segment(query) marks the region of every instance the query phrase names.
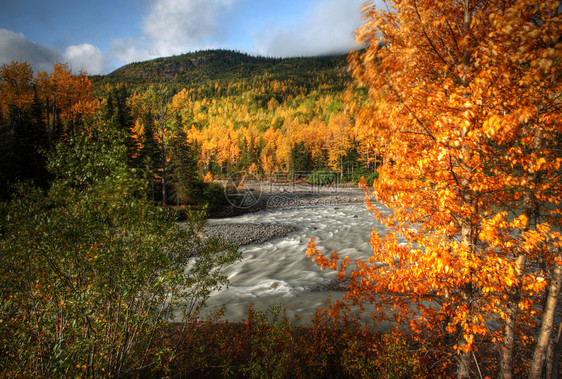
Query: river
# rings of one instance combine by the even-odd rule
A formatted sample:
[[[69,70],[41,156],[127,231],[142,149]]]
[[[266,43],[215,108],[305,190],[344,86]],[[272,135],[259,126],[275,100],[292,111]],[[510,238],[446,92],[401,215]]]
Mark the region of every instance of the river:
[[[328,206],[304,207],[266,211],[229,218],[209,220],[209,224],[250,223],[284,224],[296,226],[298,230],[286,236],[258,245],[248,245],[241,247],[242,260],[225,269],[230,281],[229,288],[213,293],[207,303],[207,313],[224,305],[226,309],[225,318],[231,321],[239,321],[247,317],[248,305],[253,302],[255,309],[264,309],[272,305],[282,304],[286,307],[288,316],[298,315],[301,319],[309,319],[314,313],[316,308],[326,304],[328,293],[317,289],[335,279],[336,272],[326,270],[322,271],[306,254],[307,245],[311,238],[315,238],[317,248],[327,255],[334,249],[342,256],[347,255],[352,259],[369,257],[371,253],[369,242],[372,228],[384,234],[387,229],[377,222],[367,210],[364,203],[353,203]],[[341,298],[344,292],[332,292],[330,298]]]

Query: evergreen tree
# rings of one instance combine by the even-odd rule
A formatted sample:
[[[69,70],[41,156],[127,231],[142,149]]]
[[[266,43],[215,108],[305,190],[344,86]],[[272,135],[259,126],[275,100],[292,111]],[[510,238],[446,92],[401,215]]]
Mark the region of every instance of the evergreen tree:
[[[198,172],[197,165],[196,152],[195,148],[192,144],[186,145],[186,134],[180,129],[172,138],[170,142],[170,162],[171,182],[173,190],[173,195],[177,204],[184,203],[191,203],[200,198],[202,190],[204,184],[201,179]]]
[[[147,112],[143,118],[143,124],[144,128],[141,139],[142,143],[142,146],[139,151],[138,160],[137,165],[143,169],[144,175],[149,187],[150,198],[154,201],[156,197],[158,183],[156,177],[160,163],[159,148],[154,136],[154,120],[150,112]]]
[[[133,137],[134,120],[131,114],[131,109],[127,102],[128,96],[128,92],[126,87],[122,85],[111,89],[108,95],[106,105],[103,113],[106,120],[115,128],[124,132],[125,138],[123,142],[127,149],[127,158],[129,165],[134,166],[138,165],[138,159],[136,159],[139,153],[139,148],[138,144]]]
[[[304,142],[300,142],[292,146],[291,151],[291,161],[290,170],[294,172],[299,171],[304,171],[311,170],[313,166],[313,162],[311,154],[305,147]]]

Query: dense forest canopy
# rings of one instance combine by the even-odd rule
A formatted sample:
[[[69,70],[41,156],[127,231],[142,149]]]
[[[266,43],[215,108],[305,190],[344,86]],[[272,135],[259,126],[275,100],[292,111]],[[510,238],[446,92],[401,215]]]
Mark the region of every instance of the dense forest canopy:
[[[345,111],[344,98],[351,95],[360,101],[361,91],[348,92],[350,80],[345,57],[292,58],[286,59],[256,57],[224,50],[212,50],[128,65],[104,77],[93,77],[96,93],[104,94],[111,90],[113,82],[129,82],[127,89],[131,95],[128,99],[135,125],[132,129],[133,138],[139,143],[140,149],[144,149],[144,141],[154,140],[160,150],[160,171],[166,170],[165,164],[168,159],[167,143],[181,134],[186,146],[194,152],[199,173],[207,177],[225,176],[235,171],[247,171],[264,177],[276,172],[307,171],[318,169],[334,170],[347,179],[357,179],[366,174],[374,175],[376,157],[366,142],[368,135],[356,128],[352,117]],[[160,99],[161,104],[155,105],[154,98]]]
[[[31,170],[41,170],[42,152],[57,141],[66,141],[75,130],[88,127],[88,118],[101,116],[128,133],[129,162],[143,171],[148,179],[152,198],[163,201],[190,202],[189,197],[174,178],[184,175],[172,171],[182,165],[179,150],[189,151],[189,159],[197,167],[190,176],[223,177],[230,173],[243,170],[264,176],[277,172],[322,170],[334,170],[347,179],[373,174],[377,158],[365,142],[368,135],[356,128],[352,117],[345,112],[345,99],[350,79],[345,56],[285,59],[256,57],[226,50],[212,50],[127,65],[106,76],[83,77],[73,75],[66,65],[58,65],[52,74],[34,73],[24,64],[5,65],[4,72],[3,122],[12,126],[31,118],[36,128],[32,134],[25,132],[25,138],[33,138],[32,146],[18,139],[17,134],[3,140],[3,149],[16,159],[7,161],[4,168],[5,186],[15,180],[29,178],[46,183],[48,176],[46,172],[26,175]],[[190,185],[192,192],[202,193],[202,184]],[[38,167],[13,169],[12,165],[38,165]],[[22,154],[37,154],[35,159],[19,158]],[[13,86],[14,80],[22,80],[21,85]],[[9,190],[5,187],[2,192],[6,197]],[[181,192],[185,195],[178,197],[173,195]]]

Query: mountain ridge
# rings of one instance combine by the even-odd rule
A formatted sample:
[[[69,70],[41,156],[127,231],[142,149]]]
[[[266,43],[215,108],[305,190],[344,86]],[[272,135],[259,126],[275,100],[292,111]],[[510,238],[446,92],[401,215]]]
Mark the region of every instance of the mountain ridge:
[[[347,54],[325,56],[280,58],[257,56],[253,56],[245,53],[229,50],[215,49],[217,50],[205,50],[167,57],[163,57],[141,62],[136,62],[125,65],[106,75],[91,77],[96,84],[106,84],[127,83],[141,86],[164,82],[168,84],[185,85],[203,84],[207,82],[228,82],[253,79],[266,77],[272,80],[292,80],[305,81],[315,77],[324,76],[327,82],[339,81],[337,77],[346,76]]]

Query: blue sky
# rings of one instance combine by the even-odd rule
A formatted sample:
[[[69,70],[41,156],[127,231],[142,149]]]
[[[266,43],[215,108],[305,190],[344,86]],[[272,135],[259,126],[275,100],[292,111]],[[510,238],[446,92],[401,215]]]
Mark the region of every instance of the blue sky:
[[[293,56],[306,56],[346,52],[355,47],[353,32],[361,23],[360,8],[365,0],[0,0],[0,65],[15,61],[28,61],[36,71],[50,71],[55,62],[68,62],[74,70],[84,70],[91,74],[106,74],[127,63],[212,48],[232,49],[258,55],[282,57]]]

